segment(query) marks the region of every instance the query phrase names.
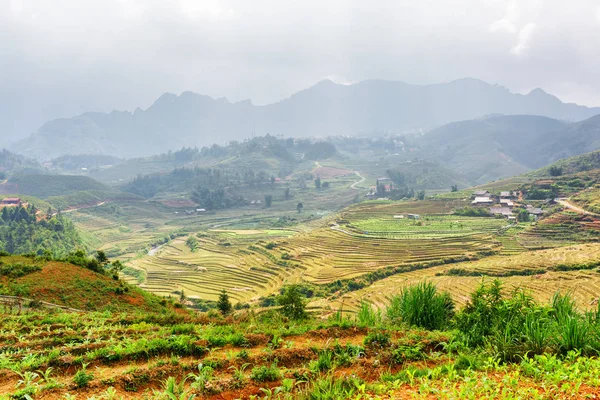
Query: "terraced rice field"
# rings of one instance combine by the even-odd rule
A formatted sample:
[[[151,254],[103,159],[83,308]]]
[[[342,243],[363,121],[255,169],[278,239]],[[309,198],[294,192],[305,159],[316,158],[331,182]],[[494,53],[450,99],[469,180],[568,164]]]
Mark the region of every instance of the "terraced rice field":
[[[331,229],[318,229],[310,233],[293,238],[283,244],[281,250],[293,255],[293,259],[298,262],[305,268],[302,278],[308,281],[319,284],[355,277],[387,266],[425,263],[484,252],[492,251],[499,247],[499,243],[494,240],[493,236],[485,234],[474,234],[469,237],[426,239],[384,239],[346,233]]]
[[[275,291],[282,285],[284,280],[296,273],[300,266],[291,262],[286,265],[271,252],[262,245],[256,245],[256,236],[274,238],[287,236],[291,231],[282,231],[278,237],[275,230],[265,232],[255,231],[229,231],[221,230],[213,235],[201,235],[197,251],[192,252],[185,244],[187,237],[178,238],[162,247],[153,255],[132,261],[128,265],[145,273],[146,279],[141,287],[153,293],[166,296],[175,295],[183,290],[186,296],[216,301],[220,292],[225,289],[233,300],[246,302]]]
[[[431,239],[457,237],[464,237],[476,234],[485,233],[491,234],[496,233],[501,229],[507,225],[506,220],[493,218],[459,217],[451,215],[431,215],[423,216],[417,220],[408,218],[403,214],[398,215],[381,218],[370,218],[353,222],[351,226],[360,233],[373,237],[383,238],[406,239]]]
[[[374,283],[369,287],[347,294],[331,303],[331,310],[342,308],[347,311],[356,310],[361,300],[365,299],[377,305],[386,304],[389,298],[400,291],[403,287],[425,280],[435,283],[439,289],[449,292],[458,304],[464,304],[468,299],[470,294],[484,279],[488,281],[496,279],[493,275],[520,273],[520,271],[541,269],[547,272],[534,275],[524,276],[518,275],[501,277],[506,290],[517,288],[525,288],[539,301],[546,302],[556,291],[571,292],[581,307],[594,307],[600,294],[600,274],[597,268],[568,271],[551,271],[552,268],[560,265],[574,267],[578,265],[600,262],[600,244],[594,243],[527,252],[512,256],[492,256],[476,261],[440,266],[404,273],[386,278]],[[460,276],[448,275],[450,269],[458,269],[481,274],[480,276]]]
[[[600,228],[600,222],[597,218],[590,216],[585,216],[568,211],[564,211],[553,215],[544,219],[519,235],[519,241],[526,249],[533,249],[555,247],[589,241],[597,241]]]

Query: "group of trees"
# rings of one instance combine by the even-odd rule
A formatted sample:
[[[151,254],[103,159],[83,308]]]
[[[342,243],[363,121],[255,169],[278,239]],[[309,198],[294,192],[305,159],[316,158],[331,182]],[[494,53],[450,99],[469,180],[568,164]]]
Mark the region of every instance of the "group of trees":
[[[280,306],[279,312],[286,317],[293,320],[297,320],[305,318],[307,315],[305,310],[306,304],[306,299],[298,285],[289,285],[282,288],[275,301],[276,305]],[[216,307],[224,317],[230,314],[234,308],[225,289],[223,289],[219,296]]]
[[[247,202],[243,197],[231,191],[224,188],[218,188],[214,189],[204,186],[198,185],[191,195],[191,200],[199,206],[209,210],[224,209],[240,206],[246,204]]]
[[[4,207],[0,215],[0,249],[13,254],[24,254],[35,253],[39,255],[43,254],[46,250],[57,256],[66,254],[72,251],[81,244],[81,239],[71,222],[58,213],[54,216],[50,210],[44,214],[39,212],[32,204],[26,207],[21,206],[15,207]]]

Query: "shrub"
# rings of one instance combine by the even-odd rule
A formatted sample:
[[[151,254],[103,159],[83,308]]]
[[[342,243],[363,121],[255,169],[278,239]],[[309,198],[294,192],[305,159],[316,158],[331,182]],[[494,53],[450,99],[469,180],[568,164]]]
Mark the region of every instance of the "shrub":
[[[282,375],[281,371],[277,367],[275,363],[270,366],[261,366],[253,368],[251,372],[251,379],[257,382],[272,382],[281,379]]]
[[[391,355],[391,359],[393,363],[398,364],[402,364],[409,361],[414,361],[423,360],[427,358],[426,354],[422,350],[422,346],[419,344],[415,345],[402,345],[393,350]]]
[[[376,347],[382,348],[389,346],[391,341],[390,336],[387,332],[379,331],[374,331],[376,332],[371,332],[365,337],[364,342],[365,346]]]
[[[439,294],[435,285],[429,282],[425,282],[410,286],[402,291],[399,295],[395,296],[391,299],[390,304],[386,310],[387,316],[390,320],[395,321],[400,320],[410,325],[432,330],[438,330],[448,326],[450,320],[454,313],[454,302],[448,293]]]
[[[42,270],[42,267],[34,265],[28,265],[20,263],[10,264],[2,264],[0,261],[0,276],[5,276],[11,278],[18,278]]]

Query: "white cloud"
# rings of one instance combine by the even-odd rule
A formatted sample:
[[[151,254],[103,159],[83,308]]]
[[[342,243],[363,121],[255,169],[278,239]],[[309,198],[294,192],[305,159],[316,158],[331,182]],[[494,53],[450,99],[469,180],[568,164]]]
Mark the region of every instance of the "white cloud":
[[[528,23],[519,31],[517,44],[511,49],[511,53],[517,56],[521,56],[525,54],[531,45],[532,38],[534,34],[536,27],[536,23]]]

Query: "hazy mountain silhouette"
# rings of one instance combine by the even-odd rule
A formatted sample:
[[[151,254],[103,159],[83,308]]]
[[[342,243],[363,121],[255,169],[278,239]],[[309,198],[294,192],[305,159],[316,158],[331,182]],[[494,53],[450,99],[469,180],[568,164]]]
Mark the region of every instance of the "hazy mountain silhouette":
[[[526,115],[515,115],[511,116],[493,116],[447,124],[429,132],[420,139],[421,150],[435,160],[440,161],[457,171],[463,173],[472,183],[482,183],[502,177],[517,175],[549,164],[559,159],[573,156],[592,151],[600,148],[600,115],[575,123],[569,123],[545,117]]]
[[[201,146],[248,138],[254,133],[261,135],[267,133],[298,137],[393,133],[431,129],[454,121],[467,120],[491,114],[529,114],[570,121],[580,121],[600,113],[600,109],[564,103],[557,98],[537,88],[526,95],[512,93],[505,88],[474,79],[463,79],[447,83],[421,86],[392,81],[370,80],[351,85],[342,85],[326,80],[279,102],[264,106],[255,106],[249,101],[235,103],[189,92],[180,95],[164,94],[148,109],[131,112],[87,113],[72,118],[52,120],[44,124],[36,133],[10,146],[13,150],[28,156],[46,159],[65,154],[110,154],[120,157],[150,155],[185,146]]]

